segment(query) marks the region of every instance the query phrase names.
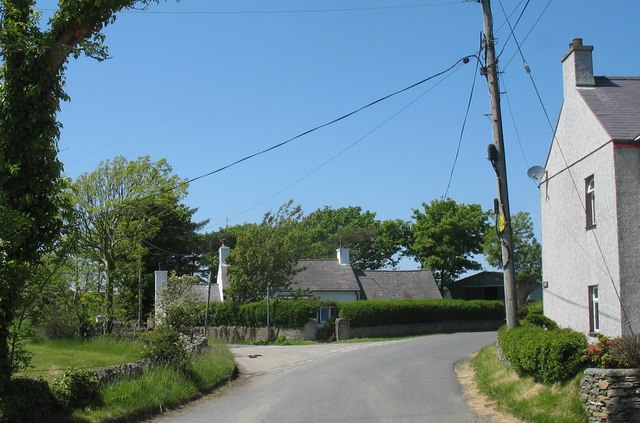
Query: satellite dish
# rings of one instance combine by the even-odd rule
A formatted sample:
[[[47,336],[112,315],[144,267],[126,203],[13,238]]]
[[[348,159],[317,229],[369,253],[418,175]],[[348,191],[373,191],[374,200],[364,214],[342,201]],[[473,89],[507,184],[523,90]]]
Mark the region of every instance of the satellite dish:
[[[545,172],[543,167],[539,166],[534,166],[529,169],[528,168],[527,174],[530,178],[536,181],[540,181],[542,178]]]

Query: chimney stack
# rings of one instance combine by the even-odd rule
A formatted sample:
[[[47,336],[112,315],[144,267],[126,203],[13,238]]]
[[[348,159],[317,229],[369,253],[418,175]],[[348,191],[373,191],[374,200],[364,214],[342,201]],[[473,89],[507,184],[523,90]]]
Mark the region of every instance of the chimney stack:
[[[225,245],[225,240],[222,240],[221,245],[219,249],[219,264],[224,265],[226,265],[226,259],[230,252],[231,248]]]
[[[583,38],[575,38],[569,46],[569,51],[562,57],[561,61],[563,64],[563,70],[564,90],[566,95],[567,91],[576,87],[595,87],[595,82],[593,72],[592,52],[594,47],[592,46],[583,45]]]
[[[340,248],[336,250],[337,254],[337,258],[340,265],[350,265],[349,253],[349,249],[347,248]]]

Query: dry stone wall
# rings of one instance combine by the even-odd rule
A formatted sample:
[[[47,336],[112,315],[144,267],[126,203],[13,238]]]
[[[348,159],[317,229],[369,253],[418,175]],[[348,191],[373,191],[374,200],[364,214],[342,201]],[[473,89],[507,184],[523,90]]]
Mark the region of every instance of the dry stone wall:
[[[640,423],[640,369],[599,369],[591,368],[586,370],[581,381],[581,399],[587,410],[590,423]]]

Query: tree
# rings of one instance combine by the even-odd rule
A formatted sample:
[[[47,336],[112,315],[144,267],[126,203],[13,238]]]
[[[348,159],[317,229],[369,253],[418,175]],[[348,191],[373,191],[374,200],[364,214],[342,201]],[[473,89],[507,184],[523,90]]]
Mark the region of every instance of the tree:
[[[383,221],[377,220],[374,212],[362,211],[361,207],[354,206],[335,209],[327,207],[317,210],[305,217],[302,221],[303,228],[308,234],[311,244],[307,254],[309,258],[330,258],[335,257],[335,250],[342,245],[351,249],[350,260],[353,267],[363,269],[377,269],[385,267],[395,267],[399,262],[403,247],[407,245],[410,235],[410,224],[401,220],[391,220]]]
[[[100,31],[115,20],[115,13],[136,4],[146,5],[157,0],[104,0],[100,2],[92,0],[60,1],[60,6],[48,23],[48,27],[41,26],[35,0],[1,0],[0,6],[0,52],[3,61],[0,70],[0,218],[0,259],[2,263],[0,274],[0,399],[8,387],[12,373],[8,341],[10,329],[24,284],[28,280],[35,265],[57,237],[62,224],[62,218],[58,212],[62,203],[58,194],[62,187],[62,164],[57,158],[57,141],[60,134],[56,114],[62,101],[68,99],[63,89],[65,67],[70,55],[77,57],[82,53],[100,60],[107,58],[107,51],[103,44],[104,36]]]
[[[210,270],[206,246],[203,244],[201,235],[197,232],[204,227],[208,221],[194,222],[193,217],[197,209],[188,207],[183,204],[177,203],[170,207],[164,208],[162,213],[157,215],[161,227],[153,237],[142,242],[149,249],[142,261],[143,268],[141,278],[142,286],[138,287],[139,291],[130,299],[136,304],[134,308],[138,309],[138,301],[141,300],[142,306],[141,316],[142,320],[152,310],[154,298],[154,271],[160,269],[169,269],[179,275],[196,275]]]
[[[81,175],[73,185],[74,205],[78,216],[77,237],[79,244],[84,247],[87,255],[101,264],[105,286],[105,300],[106,332],[111,333],[114,311],[114,292],[117,285],[121,290],[137,292],[138,277],[136,269],[141,269],[142,259],[148,250],[142,241],[155,237],[160,229],[162,221],[159,216],[177,206],[186,193],[186,182],[173,175],[171,167],[164,159],[152,163],[147,155],[135,161],[127,161],[124,157],[120,156],[111,161],[102,162],[97,169],[90,173]]]
[[[228,258],[229,287],[226,292],[233,302],[242,303],[260,300],[266,295],[268,287],[279,290],[286,290],[290,288],[293,276],[300,270],[296,266],[304,247],[304,235],[297,227],[285,224],[273,226],[262,224],[247,224],[239,228],[236,234],[237,238],[235,247],[231,252]]]
[[[198,325],[201,314],[199,304],[201,301],[198,292],[192,287],[199,282],[198,277],[191,275],[187,275],[177,276],[174,272],[166,279],[166,287],[161,291],[159,307],[166,312],[163,321],[176,331],[183,333],[190,333],[192,328]]]
[[[413,238],[410,247],[410,254],[421,263],[421,267],[432,271],[441,291],[446,291],[448,287],[459,275],[468,270],[476,270],[481,269],[481,264],[474,260],[473,255],[482,252],[483,235],[487,225],[488,214],[482,210],[479,204],[459,204],[450,198],[443,200],[434,200],[429,204],[423,203],[423,211],[414,210]]]
[[[511,216],[511,222],[513,233],[513,251],[512,258],[514,261],[514,265],[517,293],[517,300],[519,305],[524,305],[528,297],[535,289],[539,287],[542,279],[542,271],[541,246],[536,239],[533,230],[533,224],[529,213],[520,211]],[[503,263],[502,250],[499,238],[494,231],[488,230],[484,236],[483,249],[489,264],[494,267],[501,268]]]

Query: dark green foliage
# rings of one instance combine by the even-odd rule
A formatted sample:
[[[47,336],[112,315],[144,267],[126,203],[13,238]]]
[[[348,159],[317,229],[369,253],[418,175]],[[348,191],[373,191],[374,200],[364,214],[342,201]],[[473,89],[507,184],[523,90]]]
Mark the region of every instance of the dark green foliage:
[[[184,370],[188,369],[189,363],[188,353],[180,337],[179,333],[168,325],[159,325],[152,331],[142,335],[140,339],[144,342],[143,356],[156,364],[167,365],[179,370]]]
[[[471,301],[457,300],[446,300],[429,299],[425,300],[357,301],[340,304],[339,317],[349,319],[352,327],[362,327],[386,325],[401,324],[426,323],[459,320],[483,320],[504,319],[505,315],[504,305],[497,301],[491,301],[475,300]]]
[[[49,387],[48,383],[42,379],[16,378],[11,380],[7,394],[0,397],[0,422],[31,422],[46,421],[47,416],[56,408],[56,400]]]
[[[587,341],[584,335],[569,329],[553,330],[547,330],[534,326],[523,326],[509,330],[505,326],[498,331],[498,340],[505,357],[509,360],[513,368],[518,374],[531,376],[538,381],[548,384],[567,380],[576,375],[581,365],[581,358],[587,346]]]
[[[533,302],[528,302],[518,307],[518,319],[524,319],[527,315],[532,314],[544,314],[543,305],[542,301],[535,301]]]
[[[240,305],[228,303],[213,303],[210,306],[209,323],[212,326],[233,326],[264,327],[266,324],[266,301],[257,302]],[[318,299],[305,299],[301,300],[270,300],[270,315],[271,323],[274,327],[285,328],[291,328],[300,327],[307,323],[309,319],[315,317],[320,303]]]
[[[611,354],[618,365],[618,367],[625,368],[640,368],[640,335],[626,335],[619,338],[613,339],[610,348]]]
[[[99,396],[99,384],[97,379],[92,372],[75,368],[66,371],[60,376],[52,380],[50,384],[52,392],[59,404],[65,407],[81,407],[97,403]]]
[[[524,325],[536,326],[537,327],[548,330],[555,330],[559,329],[559,328],[556,322],[542,314],[531,313],[521,320],[521,324]]]
[[[483,235],[487,226],[488,214],[477,204],[459,204],[448,198],[441,200],[433,200],[430,204],[423,203],[423,210],[414,210],[413,238],[410,245],[409,254],[421,263],[421,268],[431,270],[438,285],[443,292],[447,290],[449,285],[461,274],[468,270],[476,270],[481,269],[481,265],[474,256],[482,252]]]

